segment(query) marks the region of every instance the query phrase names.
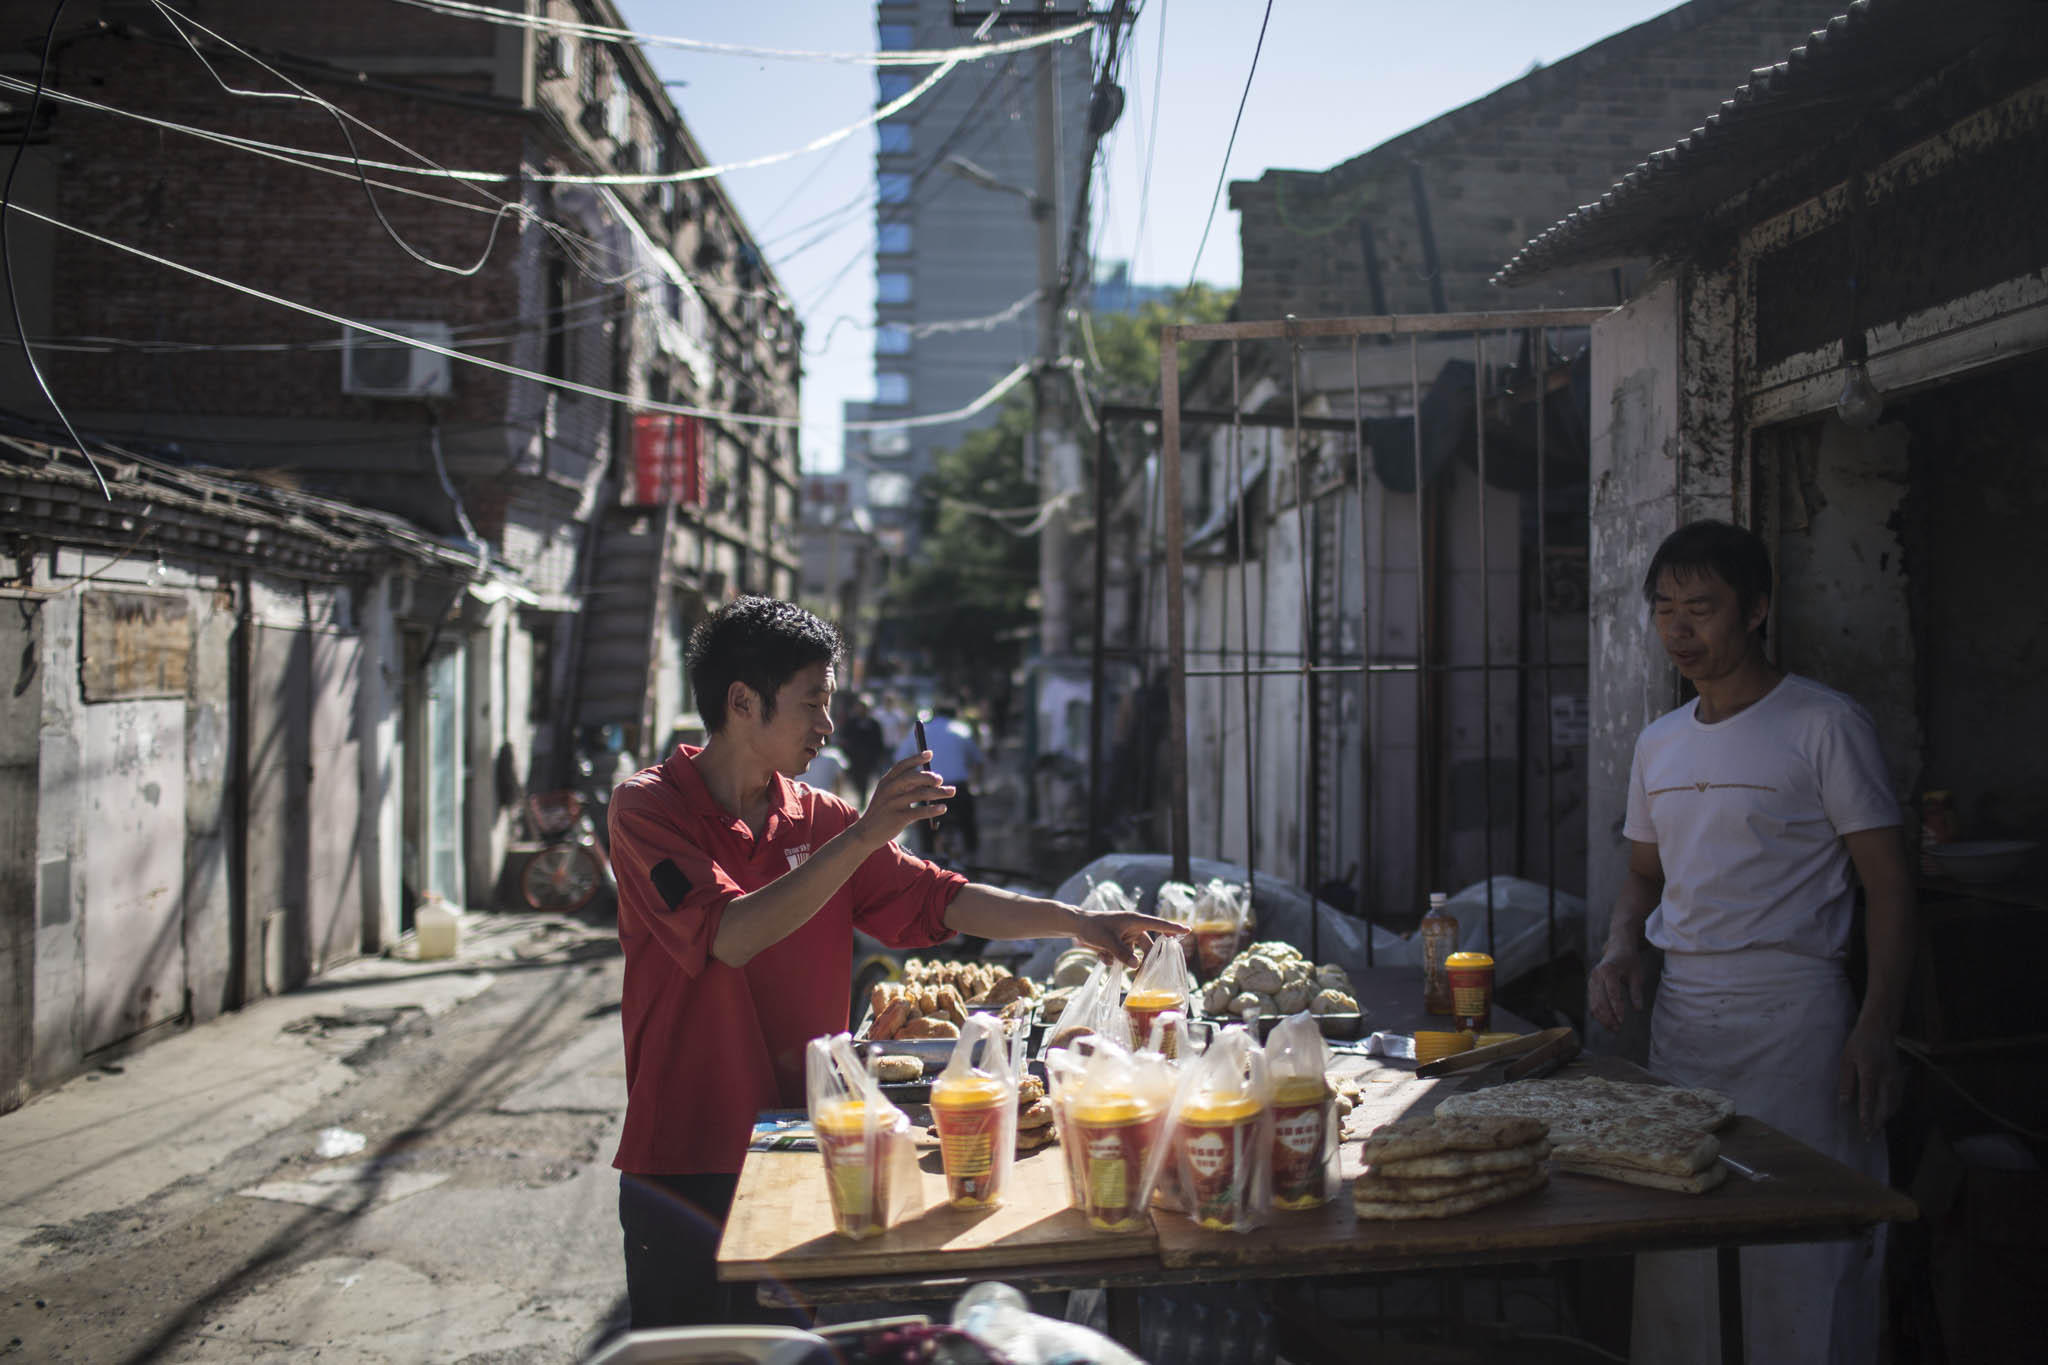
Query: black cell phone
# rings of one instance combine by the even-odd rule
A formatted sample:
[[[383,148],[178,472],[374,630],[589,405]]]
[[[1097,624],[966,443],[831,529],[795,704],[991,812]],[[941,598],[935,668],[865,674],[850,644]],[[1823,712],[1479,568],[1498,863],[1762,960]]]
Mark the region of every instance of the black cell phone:
[[[914,739],[919,751],[929,751],[925,727],[921,718],[914,718]],[[929,828],[932,833],[936,834],[941,817],[935,815],[929,818]],[[928,773],[932,771],[929,762],[921,765],[921,771]]]

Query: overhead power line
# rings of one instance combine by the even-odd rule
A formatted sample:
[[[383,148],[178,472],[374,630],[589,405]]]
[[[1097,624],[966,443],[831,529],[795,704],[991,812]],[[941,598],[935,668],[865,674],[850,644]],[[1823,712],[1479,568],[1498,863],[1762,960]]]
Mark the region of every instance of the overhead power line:
[[[18,204],[10,210],[98,244],[268,303],[388,341],[550,387],[628,406],[637,410],[705,418],[730,424],[780,428],[801,428],[808,424],[800,417],[744,413],[636,398],[632,395],[538,372],[427,341],[274,294],[168,258]],[[953,410],[898,419],[841,422],[842,429],[874,431],[945,425],[971,418],[995,403],[1029,375],[1031,365],[1020,364],[967,405]]]
[[[70,106],[126,119],[321,174],[352,180],[357,178],[355,171],[322,161],[349,162],[343,155],[261,141],[159,118],[64,91],[45,89],[44,97]],[[390,193],[471,213],[512,215],[544,231],[561,244],[573,243],[582,250],[570,253],[571,262],[596,283],[609,287],[632,281],[642,273],[638,268],[609,276],[588,264],[597,255],[615,255],[611,247],[550,218],[521,202],[484,197],[483,202],[452,198],[423,189],[372,178],[370,183]],[[685,272],[690,283],[700,291],[738,298],[756,297],[788,304],[786,296],[778,290],[731,286]],[[0,89],[31,93],[32,83],[0,73]]]
[[[744,57],[881,66],[926,66],[974,60],[1026,50],[1072,38],[1093,29],[1093,19],[1025,38],[947,49],[869,51],[863,52],[783,49],[717,42],[673,35],[650,34],[624,28],[521,14],[461,0],[394,0],[399,3],[452,16],[462,16],[500,25],[560,33],[571,36]]]
[[[1178,318],[1192,292],[1201,259],[1219,206],[1231,156],[1247,102],[1273,9],[1273,0],[1267,0],[1261,26],[1222,161],[1205,224],[1190,270],[1187,284],[1181,292],[1175,311]]]

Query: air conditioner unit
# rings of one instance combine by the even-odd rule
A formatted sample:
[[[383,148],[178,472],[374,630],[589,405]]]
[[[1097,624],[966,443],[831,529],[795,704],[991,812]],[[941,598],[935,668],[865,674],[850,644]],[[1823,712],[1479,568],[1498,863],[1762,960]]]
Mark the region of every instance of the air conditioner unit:
[[[576,66],[576,41],[574,36],[563,34],[541,36],[538,45],[538,64],[543,78],[564,78],[574,74]]]
[[[394,399],[439,397],[449,395],[452,385],[451,362],[449,356],[387,340],[379,335],[345,328],[342,353],[342,392],[354,396]],[[374,320],[374,325],[387,331],[445,347],[452,343],[451,329],[446,323],[435,322]]]

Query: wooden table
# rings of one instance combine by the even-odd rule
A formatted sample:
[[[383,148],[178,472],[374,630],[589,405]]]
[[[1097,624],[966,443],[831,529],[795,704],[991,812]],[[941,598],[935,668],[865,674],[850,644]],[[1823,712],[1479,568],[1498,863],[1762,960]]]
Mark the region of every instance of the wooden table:
[[[1096,1287],[1109,1288],[1113,1331],[1128,1344],[1136,1340],[1131,1287],[1544,1261],[1661,1250],[1715,1248],[1718,1260],[1724,1360],[1741,1357],[1739,1247],[1853,1237],[1879,1223],[1917,1217],[1912,1200],[1745,1116],[1720,1132],[1725,1154],[1770,1177],[1756,1182],[1735,1174],[1704,1196],[1665,1192],[1561,1172],[1531,1196],[1455,1218],[1407,1223],[1360,1222],[1347,1193],[1320,1210],[1276,1214],[1269,1225],[1246,1235],[1210,1232],[1175,1214],[1159,1213],[1149,1233],[1097,1234],[1067,1205],[1061,1149],[1052,1146],[1019,1159],[1004,1209],[972,1215],[944,1207],[944,1185],[935,1150],[924,1156],[926,1212],[869,1242],[853,1243],[833,1234],[820,1161],[815,1153],[750,1153],[718,1256],[721,1280],[772,1282],[808,1303],[946,1298],[995,1276],[1028,1291]],[[1338,1069],[1356,1072],[1366,1097],[1351,1126],[1357,1132],[1405,1113],[1425,1113],[1469,1079],[1418,1080],[1411,1064],[1344,1057]],[[1653,1079],[1624,1061],[1582,1060],[1566,1072],[1640,1081]],[[1355,1140],[1342,1152],[1347,1180],[1360,1170]]]

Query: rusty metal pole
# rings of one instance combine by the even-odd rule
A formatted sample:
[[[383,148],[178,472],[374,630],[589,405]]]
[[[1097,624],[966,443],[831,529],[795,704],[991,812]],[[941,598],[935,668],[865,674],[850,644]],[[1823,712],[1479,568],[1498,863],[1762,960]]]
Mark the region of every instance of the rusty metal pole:
[[[1166,571],[1165,580],[1168,643],[1171,810],[1170,848],[1174,881],[1191,881],[1187,760],[1184,558],[1184,511],[1182,503],[1179,356],[1178,328],[1171,325],[1162,328],[1160,347],[1161,397],[1161,448]]]
[[[1416,697],[1417,715],[1415,755],[1416,820],[1416,875],[1419,881],[1415,897],[1426,896],[1437,873],[1431,856],[1434,809],[1428,775],[1432,729],[1430,711],[1428,601],[1426,580],[1428,576],[1427,537],[1425,527],[1425,479],[1418,337],[1410,335],[1411,402],[1414,476]]]
[[[1366,966],[1374,966],[1374,917],[1366,888],[1373,878],[1372,859],[1374,832],[1373,745],[1371,606],[1372,586],[1368,530],[1370,468],[1367,461],[1363,421],[1359,337],[1351,337],[1354,435],[1358,505],[1361,596],[1359,610],[1361,662],[1361,731],[1360,740],[1361,784],[1360,851],[1357,906],[1366,922]]]
[[[1241,348],[1235,340],[1231,344],[1232,419],[1231,442],[1231,477],[1236,503],[1241,653],[1244,671],[1241,679],[1245,792],[1245,864],[1247,871],[1248,903],[1255,894],[1256,872],[1255,727],[1253,717],[1252,670],[1255,666],[1251,646],[1249,600],[1250,534],[1247,509],[1248,491],[1244,486],[1243,420],[1241,386]]]
[[[1482,747],[1483,849],[1488,953],[1495,953],[1494,844],[1494,808],[1493,799],[1490,622],[1490,560],[1487,512],[1485,426],[1486,345],[1484,333],[1474,333],[1474,355],[1476,498],[1480,556],[1479,593],[1481,633],[1481,727]]]

